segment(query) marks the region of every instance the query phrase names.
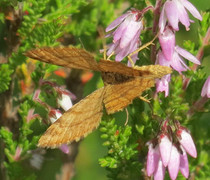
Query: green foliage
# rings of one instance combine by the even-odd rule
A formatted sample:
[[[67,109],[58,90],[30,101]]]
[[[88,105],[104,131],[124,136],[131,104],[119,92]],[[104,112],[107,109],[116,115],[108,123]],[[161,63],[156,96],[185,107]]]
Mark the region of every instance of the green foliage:
[[[119,7],[123,0],[119,0],[114,3],[111,3],[108,1],[95,0],[85,6],[81,6],[79,11],[77,13],[73,14],[71,23],[67,26],[67,31],[72,33],[75,37],[76,42],[77,42],[81,43],[84,48],[88,50],[97,49],[101,48],[101,41],[99,41],[99,46],[97,40],[96,42],[97,37],[100,32],[100,27],[104,27],[108,25],[113,19],[114,21],[114,11],[116,7]],[[89,47],[93,47],[92,49]]]
[[[45,16],[46,19],[51,20],[57,19],[57,17],[63,16],[67,17],[66,18],[72,14],[78,13],[79,12],[81,7],[84,6],[86,6],[88,3],[84,0],[80,0],[76,1],[72,0],[64,1],[66,0],[56,0],[54,1],[50,1],[50,6],[48,6],[48,11],[50,11],[50,13],[47,13]]]
[[[21,126],[19,130],[20,135],[19,136],[19,143],[22,144],[22,148],[25,153],[29,150],[31,149],[35,149],[38,141],[39,136],[36,136],[35,134],[31,137],[28,136],[32,134],[33,133],[35,133],[32,129],[33,124],[38,120],[36,118],[32,119],[26,119],[28,118],[28,114],[31,109],[32,108],[34,103],[29,100],[24,101],[20,106],[19,111],[19,115],[20,115],[22,119]]]
[[[28,47],[29,45],[33,45],[34,47],[38,45],[39,46],[54,46],[60,44],[54,40],[59,39],[57,38],[61,37],[63,30],[64,26],[62,25],[62,21],[60,20],[56,21],[54,21],[45,23],[40,26],[37,26],[30,34],[27,38]],[[27,47],[27,44],[26,45]]]
[[[18,147],[21,148],[21,153],[19,159],[29,159],[29,155],[28,152],[32,150],[37,148],[37,144],[40,134],[46,129],[40,123],[37,118],[31,119],[27,119],[29,111],[34,108],[39,110],[39,106],[32,101],[31,100],[33,93],[29,96],[21,97],[21,88],[17,81],[28,78],[26,73],[31,69],[24,69],[21,65],[26,63],[26,57],[22,54],[27,50],[35,47],[36,46],[54,46],[59,44],[56,40],[61,37],[64,31],[64,18],[54,20],[40,19],[40,18],[44,17],[44,12],[47,6],[48,0],[44,1],[40,0],[38,1],[23,1],[23,21],[17,31],[16,39],[21,39],[21,43],[16,51],[12,55],[9,60],[9,63],[1,65],[0,72],[0,80],[1,86],[0,91],[1,93],[8,89],[11,80],[15,82],[16,87],[12,93],[16,97],[15,101],[18,107],[19,105],[19,123],[18,121],[19,131],[16,135],[16,140],[13,139],[13,133],[9,131],[3,127],[1,129],[1,138],[5,144],[4,152],[9,162],[5,161],[4,165],[7,170],[7,175],[12,179],[17,179],[22,173],[22,179],[36,179],[36,175],[32,173],[30,174],[26,173],[25,169],[21,162],[14,162],[14,156]],[[57,67],[48,65],[44,66],[43,63],[35,63],[36,69],[32,74],[32,81],[30,83],[36,84],[36,89],[39,85],[39,80],[44,77],[47,72],[49,74],[58,68]],[[23,73],[20,77],[20,68]],[[22,102],[20,105],[20,100]],[[13,73],[13,77],[11,76]]]
[[[200,27],[199,31],[200,45],[202,42],[202,38],[206,36],[206,33],[209,27],[210,23],[210,12],[205,12],[203,15],[203,19],[201,23],[201,29]],[[204,57],[206,57],[210,55],[210,51],[208,50],[210,50],[210,46],[208,40],[206,39],[204,43],[205,43],[204,53]]]
[[[108,155],[103,158],[99,159],[99,163],[100,163],[102,167],[107,167],[110,172],[108,176],[114,179],[129,179],[132,177],[132,173],[130,173],[130,171],[133,167],[138,166],[137,157],[137,149],[138,144],[130,141],[130,137],[132,133],[132,128],[128,125],[124,127],[118,126],[115,124],[115,120],[114,119],[106,121],[104,119],[101,123],[101,127],[100,130],[103,134],[101,136],[102,139],[105,139],[105,142],[102,144],[108,148]]]
[[[11,74],[12,76],[13,71],[8,64],[2,64],[0,67],[0,85],[1,83],[0,89],[0,93],[4,92],[4,91],[8,90],[11,79]]]
[[[16,6],[17,5],[17,1],[15,0],[1,0],[0,3],[0,7],[2,8],[6,8],[10,6]]]
[[[24,11],[26,13],[23,18],[24,18],[24,20],[21,25],[20,29],[18,31],[21,37],[22,35],[23,39],[24,37],[28,37],[26,35],[30,34],[31,31],[33,31],[33,27],[37,24],[38,20],[42,15],[43,10],[44,11],[49,0],[39,0],[35,1],[31,0],[33,1],[25,1],[23,6],[24,6],[23,12]]]
[[[14,156],[16,150],[17,142],[13,140],[13,136],[12,132],[8,131],[6,128],[2,127],[1,127],[0,131],[0,135],[1,139],[3,139],[5,144],[5,148],[4,151],[9,161],[12,162],[14,161],[12,157],[13,156]]]
[[[62,35],[63,27],[63,23],[62,18],[57,20],[58,21],[52,21],[42,20],[45,21],[39,24],[38,22],[43,14],[42,14],[45,9],[48,2],[48,0],[43,1],[39,0],[40,1],[25,2],[24,5],[24,12],[28,12],[23,16],[25,20],[21,23],[21,27],[18,29],[18,33],[22,41],[21,42],[21,46],[18,51],[19,52],[13,53],[13,54],[10,60],[14,67],[21,64],[25,62],[25,56],[22,54],[29,49],[33,48],[37,46],[54,46],[59,44],[55,41]]]
[[[204,12],[202,16],[203,20],[199,23],[201,23],[201,25],[199,29],[199,34],[200,36],[199,35],[200,39],[200,43],[202,43],[202,37],[204,37],[205,36],[210,24],[210,13],[208,12]]]

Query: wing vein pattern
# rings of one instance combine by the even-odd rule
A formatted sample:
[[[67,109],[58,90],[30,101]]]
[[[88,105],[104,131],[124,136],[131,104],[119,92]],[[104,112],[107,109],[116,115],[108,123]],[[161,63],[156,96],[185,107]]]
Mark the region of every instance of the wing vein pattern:
[[[141,95],[143,93],[142,92],[151,87],[154,86],[154,79],[152,78],[144,78],[136,77],[135,79],[128,82],[122,83],[123,84],[109,85],[105,86],[105,89],[103,102],[105,106],[107,113],[110,114],[117,112],[124,109],[127,106],[132,103],[133,99]]]
[[[77,141],[81,139],[83,137],[90,133],[96,128],[97,128],[101,120],[101,119],[103,112],[103,106],[102,99],[103,101],[104,88],[100,88],[92,93],[76,104],[70,109],[63,114],[59,119],[48,128],[44,135],[40,138],[38,146],[45,147],[49,147],[54,148],[60,146],[60,145],[69,143],[75,140]]]
[[[56,47],[52,48],[46,47],[47,48],[34,49],[26,52],[25,55],[31,58],[36,59],[40,61],[57,65],[65,67],[80,69],[85,70],[93,70],[98,71],[98,64],[95,60],[93,55],[90,53],[82,49],[80,49],[73,47]]]

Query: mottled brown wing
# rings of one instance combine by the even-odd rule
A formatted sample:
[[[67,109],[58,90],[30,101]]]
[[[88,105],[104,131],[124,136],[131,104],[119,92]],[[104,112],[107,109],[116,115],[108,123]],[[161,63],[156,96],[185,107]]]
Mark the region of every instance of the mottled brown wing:
[[[159,78],[163,76],[172,72],[172,70],[170,67],[158,65],[137,66],[134,67],[134,68],[126,66],[125,64],[119,62],[107,60],[100,60],[99,64],[98,62],[99,69],[100,71],[105,72],[110,72],[123,74],[129,76],[139,76],[144,77]]]
[[[143,93],[142,92],[151,87],[154,86],[154,79],[152,78],[144,78],[136,77],[135,79],[128,82],[123,83],[114,85],[109,85],[105,86],[103,103],[104,103],[107,113],[110,114],[114,113],[123,109],[132,103],[133,99],[141,95]]]
[[[97,90],[76,104],[69,110],[62,115],[58,120],[49,127],[45,133],[40,139],[38,145],[38,146],[43,147],[47,147],[54,148],[60,146],[61,144],[65,144],[69,143],[73,141],[77,141],[84,137],[90,133],[95,129],[97,128],[101,120],[101,119],[103,112],[103,106],[102,99],[103,101],[104,88],[102,88]]]
[[[40,48],[31,50],[26,52],[25,55],[33,59],[35,59],[44,62],[61,66],[66,67],[79,69],[86,70],[93,70],[98,71],[98,65],[96,61],[94,60],[94,56],[90,53],[82,49],[80,49],[73,47],[47,47],[43,48]]]

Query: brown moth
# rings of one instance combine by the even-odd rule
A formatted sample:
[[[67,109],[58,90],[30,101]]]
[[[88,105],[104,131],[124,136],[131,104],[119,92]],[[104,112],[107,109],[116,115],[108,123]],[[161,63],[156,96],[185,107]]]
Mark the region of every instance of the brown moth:
[[[39,141],[38,146],[54,148],[60,146],[60,145],[69,143],[73,141],[77,141],[86,136],[99,126],[103,112],[103,103],[107,113],[110,114],[120,111],[132,103],[133,99],[139,96],[147,89],[154,86],[155,78],[160,78],[163,76],[172,72],[171,68],[165,66],[155,65],[129,67],[119,62],[112,61],[103,59],[98,62],[96,62],[93,55],[85,50],[72,47],[57,47],[51,48],[47,47],[38,49],[31,50],[25,53],[26,56],[44,62],[61,66],[85,70],[92,70],[101,72],[104,85],[105,86],[95,91],[76,104],[62,115],[56,122],[52,124],[42,136]]]

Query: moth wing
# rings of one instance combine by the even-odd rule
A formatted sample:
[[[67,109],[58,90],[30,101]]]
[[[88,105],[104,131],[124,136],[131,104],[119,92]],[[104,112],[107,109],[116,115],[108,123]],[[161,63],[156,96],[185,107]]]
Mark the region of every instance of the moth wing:
[[[106,72],[110,72],[122,74],[129,76],[134,76],[147,77],[156,78],[160,78],[163,76],[172,72],[172,70],[170,67],[158,65],[137,66],[134,67],[134,68],[126,66],[125,64],[119,62],[107,60],[100,60],[100,61],[98,64],[100,71]]]
[[[135,66],[134,69],[137,70],[142,73],[142,77],[160,78],[168,74],[172,73],[172,69],[170,67],[158,65],[149,65],[145,66]]]
[[[40,48],[31,50],[26,52],[25,55],[33,59],[35,59],[44,62],[61,66],[66,67],[79,69],[86,70],[93,70],[98,71],[98,65],[94,58],[94,56],[90,53],[82,49],[77,48],[73,47],[43,47],[45,48]]]
[[[142,92],[151,87],[154,86],[154,79],[152,78],[142,78],[136,77],[136,78],[130,81],[124,83],[112,85],[107,85],[105,88],[103,103],[104,103],[107,113],[110,114],[114,113],[123,109],[132,103],[133,99],[141,95],[143,93]]]
[[[60,146],[60,145],[69,143],[73,141],[79,141],[81,138],[86,136],[98,127],[99,123],[100,123],[103,112],[103,106],[102,102],[103,98],[104,88],[102,88],[97,90],[76,104],[62,115],[55,123],[53,123],[41,137],[39,141],[38,146],[43,147],[47,147],[54,148]]]

